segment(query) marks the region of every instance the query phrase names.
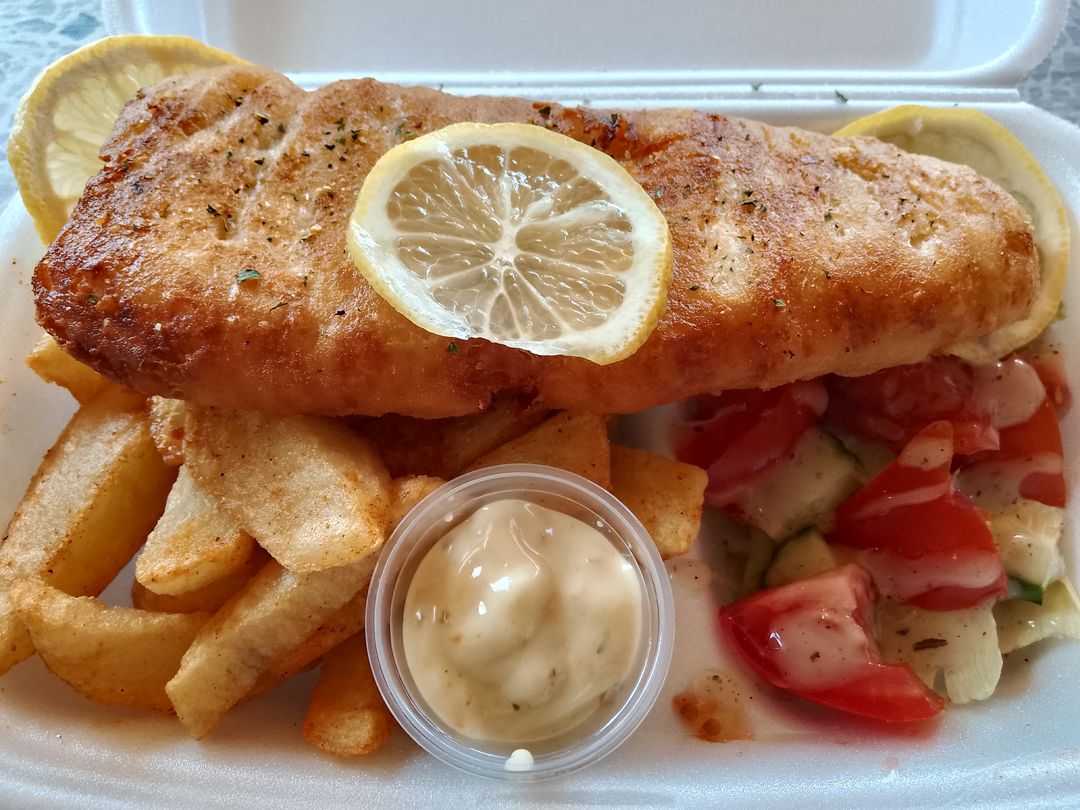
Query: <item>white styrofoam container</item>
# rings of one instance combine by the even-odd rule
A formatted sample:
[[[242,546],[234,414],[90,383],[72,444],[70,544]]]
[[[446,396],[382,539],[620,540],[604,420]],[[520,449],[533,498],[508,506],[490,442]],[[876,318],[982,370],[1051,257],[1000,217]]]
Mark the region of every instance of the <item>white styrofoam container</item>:
[[[679,613],[675,659],[665,692],[640,732],[611,758],[566,780],[523,786],[491,784],[455,772],[423,754],[402,734],[360,763],[329,759],[308,747],[298,735],[312,678],[308,675],[231,712],[203,743],[191,741],[174,720],[91,704],[49,676],[35,658],[0,680],[0,807],[86,803],[98,807],[162,806],[533,805],[842,806],[1080,807],[1080,706],[1073,683],[1080,668],[1080,644],[1047,643],[1009,661],[999,694],[987,704],[951,708],[935,729],[887,730],[781,698],[746,679],[756,740],[714,746],[687,737],[670,708],[670,698],[702,669],[728,666],[715,639],[715,605],[706,582],[711,560],[708,525],[692,559],[669,563]],[[1047,53],[1064,19],[1067,0],[915,0],[891,4],[828,0],[811,3],[624,0],[616,6],[557,0],[541,3],[417,0],[407,5],[336,1],[293,3],[281,0],[175,3],[105,0],[110,32],[186,33],[287,72],[306,88],[351,75],[441,86],[449,92],[510,94],[603,106],[690,106],[828,131],[861,114],[904,101],[979,107],[1001,120],[1030,148],[1063,193],[1074,233],[1080,234],[1080,131],[1019,100],[1015,85]],[[0,215],[0,257],[14,277],[0,303],[0,521],[7,520],[39,460],[74,408],[69,397],[36,379],[21,362],[36,337],[28,278],[43,249],[17,200]],[[623,438],[661,450],[667,411],[658,409],[622,423]],[[1080,482],[1080,411],[1073,409],[1064,425],[1067,477]],[[1080,561],[1075,495],[1065,549],[1074,573]],[[1080,313],[1080,255],[1074,253],[1066,310]],[[1066,344],[1080,346],[1080,317],[1059,324]],[[1069,384],[1080,391],[1080,360],[1071,358]],[[123,600],[119,584],[105,596]]]

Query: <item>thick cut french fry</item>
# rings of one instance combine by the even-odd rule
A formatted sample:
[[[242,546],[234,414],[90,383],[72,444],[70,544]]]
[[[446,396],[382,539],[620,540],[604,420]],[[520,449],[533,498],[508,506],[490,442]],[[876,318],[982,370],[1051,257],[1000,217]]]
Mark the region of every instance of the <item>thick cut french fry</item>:
[[[165,463],[171,466],[180,465],[183,461],[183,448],[186,414],[186,402],[152,395],[147,401],[150,429],[154,441]]]
[[[365,607],[367,592],[366,588],[359,592],[298,645],[275,658],[253,687],[248,697],[257,695],[314,666],[327,654],[346,639],[363,630],[365,623]]]
[[[202,628],[184,656],[179,670],[165,687],[178,716],[194,737],[201,738],[216,724],[227,710],[248,694],[274,659],[298,645],[369,583],[376,556],[373,552],[368,557],[345,566],[308,573],[292,572],[272,560]]]
[[[564,411],[548,419],[521,436],[480,457],[468,467],[467,471],[508,463],[529,463],[549,465],[581,475],[608,489],[611,483],[610,443],[608,439],[606,418],[587,412]]]
[[[296,572],[310,572],[341,566],[365,558],[383,542],[389,506],[389,475],[371,444],[336,420],[315,417],[274,415],[188,406],[185,434],[185,462],[197,480],[281,565]]]
[[[20,576],[38,577],[68,594],[97,596],[133,556],[160,515],[176,471],[164,466],[154,447],[141,406],[135,406],[129,393],[108,388],[76,413],[40,466],[0,542],[0,602],[8,579]],[[22,622],[0,607],[0,673],[29,654],[30,648]]]
[[[136,580],[150,590],[165,595],[182,594],[208,586],[244,568],[256,544],[194,479],[186,466],[182,465],[168,497],[164,511],[136,560]]]
[[[389,515],[389,527],[388,532],[392,532],[397,525],[414,506],[446,481],[439,478],[430,476],[411,475],[393,479],[390,486],[391,504]]]
[[[144,708],[171,713],[172,707],[165,692],[165,684],[175,673],[185,652],[209,614],[159,614],[128,608],[107,606],[93,598],[71,596],[38,580],[22,579],[12,583],[9,594],[11,601],[28,630],[38,654],[47,668],[77,691],[95,702]]]
[[[72,357],[63,350],[51,335],[45,333],[40,339],[26,359],[27,365],[44,381],[58,385],[68,390],[80,404],[85,404],[111,385],[106,379],[90,368]]]
[[[421,475],[448,479],[455,476],[480,457],[523,434],[544,420],[550,411],[533,405],[523,405],[513,396],[496,398],[486,410],[479,414],[453,418],[429,420],[391,414],[359,422],[357,429],[375,444],[392,476]]]
[[[32,641],[24,625],[7,596],[6,592],[7,584],[0,580],[0,676],[12,667],[34,654],[34,649]]]
[[[136,580],[132,581],[131,596],[132,605],[139,609],[153,612],[172,613],[193,613],[200,612],[215,613],[231,598],[239,592],[245,585],[271,558],[262,548],[256,545],[248,559],[242,567],[227,576],[201,588],[178,594],[158,594],[146,588]]]
[[[646,528],[664,559],[668,559],[688,552],[700,529],[707,475],[704,470],[650,452],[613,445],[611,449],[612,493],[630,509]]]
[[[318,663],[321,658],[346,639],[364,629],[367,588],[358,593],[301,643],[275,659],[259,679],[248,697],[260,694],[298,673],[308,669]],[[392,499],[390,522],[387,531],[388,535],[409,510],[424,497],[444,482],[440,479],[427,476],[403,476],[392,481],[390,488]]]
[[[391,735],[394,725],[393,718],[382,699],[371,671],[363,635],[358,634],[344,642],[328,655],[321,666],[318,681],[310,701],[303,729],[303,735],[308,742],[326,752],[345,757],[369,754]]]

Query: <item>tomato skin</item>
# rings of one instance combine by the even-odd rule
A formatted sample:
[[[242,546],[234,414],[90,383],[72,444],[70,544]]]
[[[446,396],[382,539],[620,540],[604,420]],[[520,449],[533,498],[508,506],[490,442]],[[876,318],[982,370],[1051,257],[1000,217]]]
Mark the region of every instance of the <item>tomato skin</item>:
[[[863,561],[873,574],[877,586],[886,598],[933,610],[950,610],[969,607],[1005,596],[1006,582],[998,548],[988,527],[986,515],[952,486],[950,470],[953,455],[952,426],[948,421],[938,421],[916,434],[899,457],[837,510],[828,542],[864,550]]]
[[[824,418],[827,422],[869,440],[883,443],[898,452],[922,429],[934,421],[945,420],[952,424],[957,455],[995,449],[998,445],[998,435],[991,422],[991,415],[981,407],[976,396],[977,381],[974,369],[958,359],[940,357],[916,364],[885,369],[863,377],[849,378],[831,375],[825,379],[829,394],[829,406]]]
[[[1025,463],[1041,459],[1053,460],[1056,469],[1052,472],[1033,470],[1020,480],[1018,496],[1035,500],[1050,506],[1065,507],[1067,498],[1067,490],[1063,472],[1063,449],[1059,425],[1053,404],[1048,396],[1027,422],[1002,429],[1000,447],[995,451],[983,452],[963,461],[962,468],[972,468],[984,465]]]
[[[733,505],[747,485],[778,461],[790,455],[798,441],[816,422],[828,403],[825,388],[821,380],[810,380],[770,390],[729,391],[714,397],[701,397],[696,400],[697,419],[685,425],[677,442],[676,456],[682,461],[704,468],[710,476],[705,498],[711,506],[722,507]]]
[[[908,722],[930,718],[942,712],[944,700],[921,682],[907,665],[883,663],[869,627],[874,590],[870,575],[859,566],[849,565],[813,578],[758,592],[723,608],[719,616],[724,637],[754,671],[767,682],[813,702],[857,715],[887,722]]]

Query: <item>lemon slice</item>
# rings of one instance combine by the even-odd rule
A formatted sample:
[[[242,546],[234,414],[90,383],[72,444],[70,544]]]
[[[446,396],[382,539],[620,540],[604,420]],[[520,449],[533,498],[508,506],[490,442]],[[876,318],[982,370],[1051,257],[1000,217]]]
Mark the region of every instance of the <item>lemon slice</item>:
[[[984,113],[968,109],[936,108],[908,105],[891,109],[856,120],[836,132],[835,136],[870,135],[894,144],[907,151],[968,165],[1009,192],[1026,210],[1032,221],[1040,261],[1041,281],[1037,296],[1029,314],[1024,320],[1002,327],[983,337],[954,345],[949,352],[965,360],[977,364],[992,362],[1032,341],[1057,317],[1064,290],[1069,260],[1070,236],[1065,209],[1060,196],[1032,155],[1008,129]]]
[[[604,153],[564,136],[530,124],[464,124],[450,126],[393,147],[376,163],[362,185],[348,228],[347,242],[353,260],[375,289],[396,309],[426,331],[453,338],[479,338],[545,355],[573,355],[604,365],[630,355],[648,338],[664,307],[673,263],[668,225],[647,192],[617,163]]]
[[[88,179],[101,169],[99,153],[123,107],[140,89],[157,83],[168,76],[242,60],[233,55],[186,37],[129,35],[104,38],[79,49],[51,64],[42,72],[20,102],[7,148],[8,158],[25,205],[43,241],[51,242],[66,222]]]

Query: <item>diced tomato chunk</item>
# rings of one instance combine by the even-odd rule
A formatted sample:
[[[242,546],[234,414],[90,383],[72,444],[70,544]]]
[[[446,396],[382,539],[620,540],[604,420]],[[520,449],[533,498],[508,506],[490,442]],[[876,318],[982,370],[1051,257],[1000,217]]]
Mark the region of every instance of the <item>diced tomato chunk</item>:
[[[992,467],[1001,469],[1012,468],[1012,473],[1001,477],[1018,481],[1017,496],[1038,501],[1051,506],[1065,507],[1067,490],[1063,472],[1063,449],[1059,423],[1053,406],[1047,398],[1027,422],[1002,429],[999,449],[978,454],[964,461],[961,466],[967,471]]]
[[[868,573],[857,565],[848,565],[834,571],[777,588],[760,591],[723,608],[720,615],[722,631],[729,642],[752,669],[769,683],[814,702],[850,713],[887,722],[906,722],[930,718],[941,712],[945,701],[921,682],[907,665],[883,663],[870,628],[874,586]]]
[[[870,571],[879,590],[887,598],[934,610],[950,610],[971,606],[1002,597],[1007,587],[998,549],[989,530],[986,515],[953,487],[950,471],[953,454],[952,425],[944,420],[929,425],[912,439],[893,463],[837,509],[829,542],[864,550],[860,560]]]
[[[829,394],[829,406],[824,418],[827,422],[869,440],[883,443],[898,452],[921,430],[933,421],[946,420],[952,425],[957,454],[968,454],[997,447],[998,436],[991,422],[991,415],[982,408],[975,395],[977,382],[973,368],[955,358],[935,358],[922,363],[895,367],[861,377],[849,378],[832,375],[825,379]]]
[[[813,380],[766,391],[729,391],[717,396],[701,397],[695,401],[695,419],[680,428],[676,454],[680,460],[704,468],[710,477],[705,497],[711,505],[721,507],[733,504],[747,485],[778,461],[790,455],[797,442],[816,421],[826,407],[827,395],[821,380]]]
[[[1067,411],[1071,404],[1072,399],[1071,392],[1066,379],[1061,352],[1055,348],[1050,348],[1040,352],[1030,355],[1023,353],[1023,359],[1034,367],[1044,386],[1047,394],[1047,398],[1059,413]]]

